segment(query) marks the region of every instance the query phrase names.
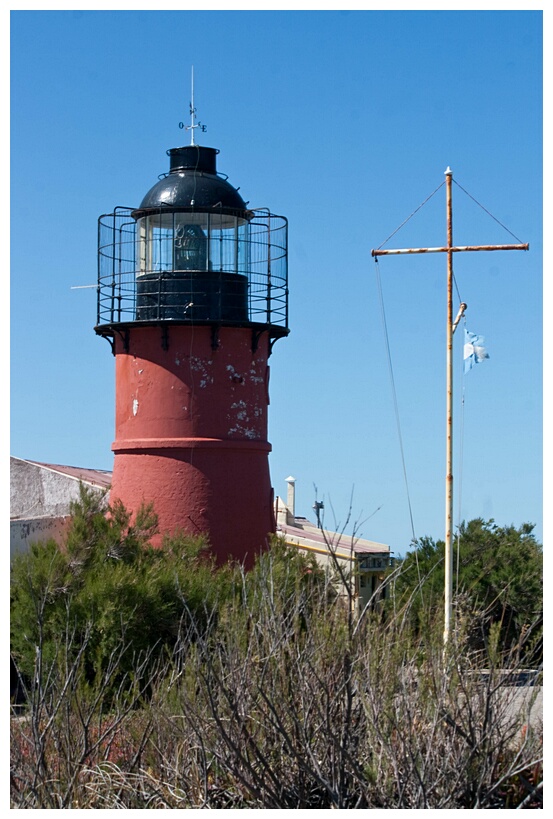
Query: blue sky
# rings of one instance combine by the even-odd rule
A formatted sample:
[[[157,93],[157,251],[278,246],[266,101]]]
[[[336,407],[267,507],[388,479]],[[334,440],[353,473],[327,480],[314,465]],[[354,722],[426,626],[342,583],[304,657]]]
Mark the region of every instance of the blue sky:
[[[530,247],[530,252],[455,254],[454,271],[461,297],[468,305],[466,328],[485,337],[490,358],[462,378],[462,331],[455,335],[455,519],[494,518],[500,525],[531,521],[542,538],[542,11],[97,11],[14,11],[11,22],[11,455],[39,461],[111,469],[114,431],[114,362],[107,343],[95,335],[95,289],[70,289],[96,282],[97,218],[118,205],[135,206],[168,166],[166,150],[189,142],[177,124],[188,117],[191,68],[194,64],[197,114],[209,130],[197,141],[219,149],[218,167],[252,207],[267,207],[289,219],[290,336],[276,344],[271,358],[270,463],[275,492],[285,494],[288,474],[297,477],[297,513],[311,517],[315,493],[325,502],[327,527],[344,524],[350,504],[362,536],[389,544],[396,555],[406,552],[412,535],[375,268],[371,253],[443,182],[446,166],[453,168],[454,243],[462,245],[514,242],[502,224]],[[443,538],[445,466],[445,338],[446,256],[382,258],[379,267],[415,534]],[[445,245],[445,191],[443,186],[387,244],[387,248]]]

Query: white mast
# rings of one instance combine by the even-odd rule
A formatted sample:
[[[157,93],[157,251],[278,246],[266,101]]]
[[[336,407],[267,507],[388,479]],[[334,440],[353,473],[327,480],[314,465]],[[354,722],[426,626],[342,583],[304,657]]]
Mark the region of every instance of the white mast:
[[[450,637],[452,608],[453,522],[453,476],[452,439],[453,417],[452,403],[453,391],[453,334],[467,306],[462,302],[457,317],[453,321],[452,302],[453,276],[453,253],[467,251],[524,250],[529,250],[529,244],[466,246],[453,246],[452,229],[452,172],[449,166],[445,171],[446,186],[447,245],[443,247],[425,248],[413,248],[390,250],[372,250],[371,256],[443,252],[447,253],[447,313],[446,336],[446,490],[445,539],[444,628],[444,649],[447,645]]]

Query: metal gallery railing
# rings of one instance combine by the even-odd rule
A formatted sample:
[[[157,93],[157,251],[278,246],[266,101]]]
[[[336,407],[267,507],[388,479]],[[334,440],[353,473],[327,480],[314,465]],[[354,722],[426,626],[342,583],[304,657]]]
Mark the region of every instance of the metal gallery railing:
[[[148,216],[146,227],[143,219],[135,220],[132,208],[116,207],[113,213],[102,215],[98,221],[98,286],[97,323],[100,328],[119,324],[166,321],[267,325],[287,331],[288,321],[287,220],[264,209],[243,212],[235,216],[197,213],[161,210]],[[194,224],[184,226],[192,238],[183,238],[183,224],[187,221]]]

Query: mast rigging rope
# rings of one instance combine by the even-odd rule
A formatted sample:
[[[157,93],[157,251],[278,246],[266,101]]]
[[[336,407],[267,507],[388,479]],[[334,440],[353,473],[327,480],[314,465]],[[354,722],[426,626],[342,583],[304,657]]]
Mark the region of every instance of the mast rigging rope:
[[[379,250],[403,227],[441,188],[445,185],[445,180],[412,212],[412,214],[405,219],[388,237],[376,250]]]
[[[377,286],[378,290],[387,356],[388,366],[391,383],[396,422],[403,470],[404,479],[406,490],[413,542],[417,543],[417,539],[415,531],[412,509],[403,444],[397,397],[393,369],[386,318],[378,261],[378,257],[375,257]]]
[[[512,236],[519,244],[523,244],[521,240],[492,214],[467,191],[453,178],[453,182],[476,204],[485,212],[498,224]]]

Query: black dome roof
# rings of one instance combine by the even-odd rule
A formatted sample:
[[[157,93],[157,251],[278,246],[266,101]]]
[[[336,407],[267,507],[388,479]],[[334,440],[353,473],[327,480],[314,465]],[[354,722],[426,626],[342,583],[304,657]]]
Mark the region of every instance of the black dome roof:
[[[219,211],[246,211],[247,205],[234,187],[221,176],[217,175],[216,164],[217,149],[194,145],[171,149],[167,152],[170,157],[170,173],[161,179],[150,189],[133,215],[140,216],[142,211],[153,209],[159,210],[160,206],[172,209],[191,209],[195,211],[205,211],[215,208]]]

